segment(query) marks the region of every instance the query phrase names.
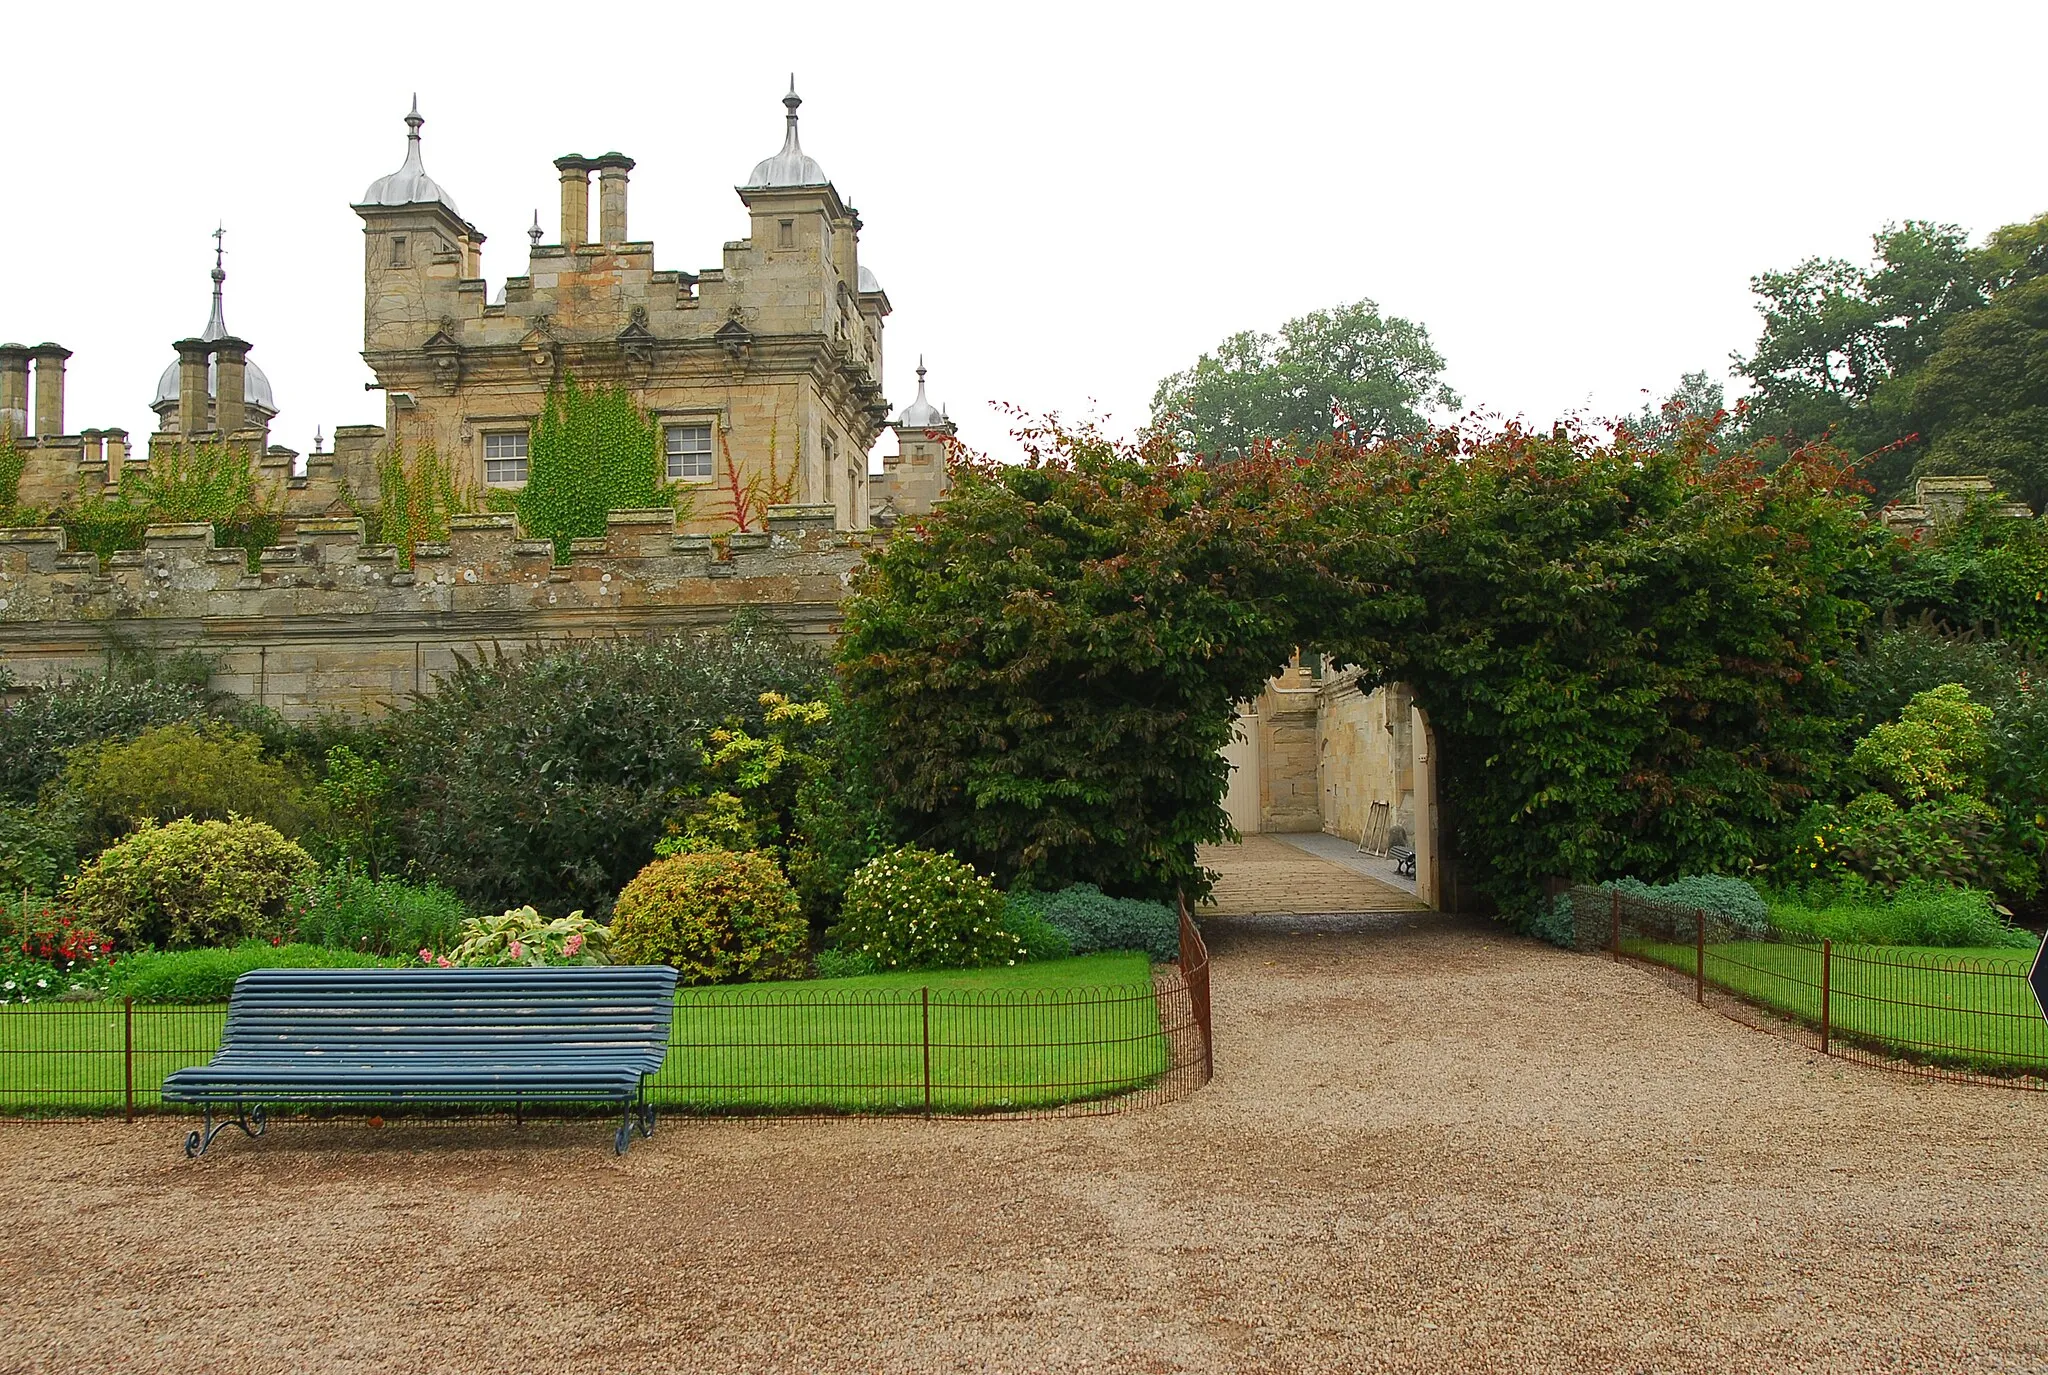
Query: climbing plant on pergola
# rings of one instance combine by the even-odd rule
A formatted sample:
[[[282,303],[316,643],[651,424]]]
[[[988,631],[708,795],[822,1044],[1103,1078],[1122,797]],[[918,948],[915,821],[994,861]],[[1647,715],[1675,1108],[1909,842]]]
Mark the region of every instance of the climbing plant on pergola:
[[[1769,474],[1714,447],[1704,423],[1666,454],[1569,428],[1440,433],[1410,444],[1265,453],[1214,465],[1050,425],[1029,432],[1026,465],[961,464],[949,502],[872,557],[849,605],[840,661],[872,782],[898,835],[955,852],[1004,879],[1150,895],[1203,887],[1193,847],[1226,836],[1224,748],[1236,711],[1301,645],[1360,668],[1360,687],[1405,680],[1435,727],[1444,830],[1468,882],[1512,912],[1525,911],[1545,880],[1732,870],[1759,858],[1824,777],[1837,727],[1835,659],[1851,644],[1864,609],[1847,590],[1882,547],[1849,471],[1830,453],[1808,450]]]

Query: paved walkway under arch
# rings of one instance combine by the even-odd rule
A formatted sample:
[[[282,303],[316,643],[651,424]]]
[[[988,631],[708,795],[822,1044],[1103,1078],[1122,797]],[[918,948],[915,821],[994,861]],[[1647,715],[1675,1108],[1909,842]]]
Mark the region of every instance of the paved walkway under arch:
[[[1236,844],[1200,847],[1197,861],[1221,875],[1209,902],[1201,906],[1197,914],[1226,916],[1426,911],[1411,893],[1362,871],[1366,866],[1344,864],[1274,835],[1251,835]]]

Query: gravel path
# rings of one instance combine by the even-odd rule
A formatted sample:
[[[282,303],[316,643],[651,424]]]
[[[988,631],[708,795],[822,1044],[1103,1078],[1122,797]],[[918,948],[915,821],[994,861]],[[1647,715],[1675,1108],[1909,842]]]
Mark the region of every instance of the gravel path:
[[[205,1162],[185,1163],[171,1122],[0,1127],[0,1370],[11,1371],[1283,1371],[2048,1371],[2048,1096],[1934,1083],[1836,1063],[1697,1009],[1645,973],[1507,938],[1480,924],[1418,913],[1356,919],[1213,922],[1219,1077],[1191,1100],[1117,1118],[986,1124],[901,1121],[675,1123],[615,1162],[603,1126],[277,1127],[259,1144],[230,1133]]]

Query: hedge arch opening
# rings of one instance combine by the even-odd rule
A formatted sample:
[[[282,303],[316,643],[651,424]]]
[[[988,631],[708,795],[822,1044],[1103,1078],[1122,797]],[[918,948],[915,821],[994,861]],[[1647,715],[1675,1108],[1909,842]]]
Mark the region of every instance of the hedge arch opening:
[[[1506,426],[1357,448],[1335,444],[1210,462],[1049,425],[1027,432],[1028,465],[961,464],[945,506],[896,535],[868,561],[848,605],[840,664],[868,748],[869,784],[893,836],[956,852],[1011,883],[1095,883],[1112,893],[1164,896],[1206,887],[1194,850],[1228,833],[1233,750],[1271,777],[1281,751],[1270,731],[1240,742],[1240,712],[1306,644],[1359,671],[1360,690],[1404,684],[1419,719],[1434,801],[1425,805],[1434,906],[1496,904],[1508,917],[1529,917],[1554,882],[1748,870],[1800,814],[1833,759],[1841,681],[1833,666],[1861,627],[1855,580],[1881,555],[1882,535],[1840,456],[1806,451],[1771,469],[1715,451],[1708,424],[1653,452],[1621,436]],[[1324,782],[1288,801],[1291,826],[1319,825]]]

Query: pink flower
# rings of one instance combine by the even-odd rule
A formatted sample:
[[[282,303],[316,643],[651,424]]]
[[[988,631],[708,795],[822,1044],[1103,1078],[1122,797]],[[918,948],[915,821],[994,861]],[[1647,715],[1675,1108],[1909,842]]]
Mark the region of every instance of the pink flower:
[[[419,956],[423,963],[427,963],[431,964],[434,960],[434,955],[431,949],[423,947],[419,952]]]
[[[565,942],[565,953],[570,956],[577,955],[584,943],[584,936],[580,933],[572,933]]]
[[[521,941],[515,938],[511,941],[510,948],[510,954],[515,959],[520,959],[524,957],[524,947]]]
[[[449,968],[453,967],[453,962],[446,956],[441,956],[435,961],[439,968]]]

